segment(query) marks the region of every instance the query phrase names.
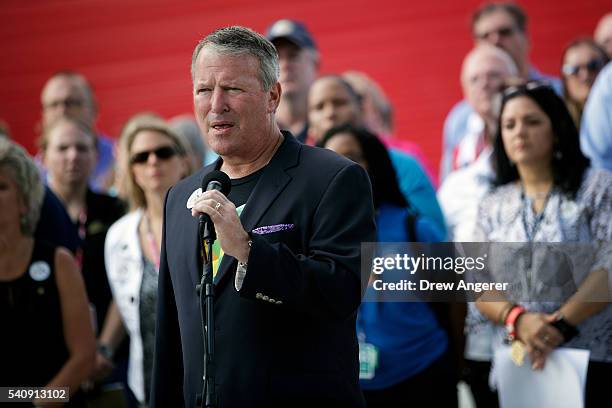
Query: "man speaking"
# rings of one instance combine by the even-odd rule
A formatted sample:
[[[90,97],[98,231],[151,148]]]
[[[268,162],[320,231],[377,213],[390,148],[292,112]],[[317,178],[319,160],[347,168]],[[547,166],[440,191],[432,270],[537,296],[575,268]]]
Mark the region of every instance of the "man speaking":
[[[215,389],[219,407],[293,406],[364,406],[358,383],[358,349],[355,330],[355,317],[361,294],[360,263],[360,243],[376,240],[370,184],[365,171],[359,166],[329,151],[301,145],[289,132],[281,132],[276,124],[275,113],[281,97],[278,57],[274,46],[260,35],[244,27],[227,27],[211,33],[195,47],[192,62],[193,96],[197,120],[211,148],[220,155],[219,160],[173,187],[166,197],[160,271],[155,356],[151,399],[153,407],[197,406],[203,383],[203,346],[197,285],[201,275],[198,216],[205,212],[215,224],[220,262],[214,262],[215,304]],[[231,178],[231,190],[227,197],[218,191],[196,192],[205,176],[215,170],[221,170]]]

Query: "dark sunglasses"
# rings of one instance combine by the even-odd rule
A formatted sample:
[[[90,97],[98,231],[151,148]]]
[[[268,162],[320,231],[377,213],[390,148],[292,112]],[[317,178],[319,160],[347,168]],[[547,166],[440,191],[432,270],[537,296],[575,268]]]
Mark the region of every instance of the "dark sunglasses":
[[[140,152],[133,155],[130,160],[130,164],[141,164],[147,162],[150,154],[154,154],[158,159],[162,160],[166,160],[171,158],[177,154],[177,152],[175,148],[171,146],[164,146],[153,150]]]
[[[573,76],[578,75],[581,69],[586,69],[590,73],[595,73],[601,70],[604,64],[604,62],[600,59],[594,59],[585,64],[572,65],[570,64],[564,64],[562,68],[562,73],[566,76]]]
[[[541,89],[546,89],[550,90],[554,92],[554,90],[549,82],[541,80],[533,80],[520,85],[516,85],[505,88],[502,93],[504,98],[508,99],[507,98],[519,93],[522,93],[526,91],[533,91]]]

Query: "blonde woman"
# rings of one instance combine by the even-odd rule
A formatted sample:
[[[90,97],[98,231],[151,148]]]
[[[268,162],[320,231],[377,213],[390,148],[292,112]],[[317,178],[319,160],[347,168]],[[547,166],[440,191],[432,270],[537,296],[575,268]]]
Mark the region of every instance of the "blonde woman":
[[[148,402],[152,364],[155,324],[155,316],[164,197],[168,189],[191,171],[184,143],[161,118],[151,114],[141,114],[130,119],[123,129],[119,143],[119,159],[122,178],[119,183],[132,210],[110,228],[105,245],[105,262],[111,288],[125,327],[130,337],[130,357],[128,371],[128,384],[141,405]]]
[[[89,377],[94,367],[95,355],[95,339],[90,320],[84,283],[74,259],[67,250],[34,238],[33,234],[39,219],[44,190],[36,165],[23,149],[10,141],[0,138],[0,318],[4,330],[0,338],[0,385],[5,386],[55,387],[68,386],[71,393],[69,407],[84,406],[83,398],[78,392],[80,384]]]

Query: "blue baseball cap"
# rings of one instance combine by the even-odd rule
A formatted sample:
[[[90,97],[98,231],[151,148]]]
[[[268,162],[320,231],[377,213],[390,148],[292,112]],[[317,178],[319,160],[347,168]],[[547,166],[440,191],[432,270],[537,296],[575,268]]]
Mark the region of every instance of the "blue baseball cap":
[[[266,37],[271,43],[278,39],[286,39],[301,48],[310,48],[317,49],[317,48],[312,36],[303,23],[293,20],[285,19],[281,19],[272,24],[267,30]]]

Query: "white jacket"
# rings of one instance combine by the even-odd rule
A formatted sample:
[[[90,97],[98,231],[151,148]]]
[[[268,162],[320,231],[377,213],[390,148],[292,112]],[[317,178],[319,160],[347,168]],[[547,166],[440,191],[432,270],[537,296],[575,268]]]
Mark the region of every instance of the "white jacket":
[[[138,226],[143,215],[143,211],[139,209],[124,216],[114,223],[108,231],[105,243],[105,265],[112,293],[125,327],[130,337],[129,363],[128,370],[128,383],[135,396],[140,402],[145,403],[143,356],[143,347],[140,328],[140,315],[139,311],[140,299],[140,291],[144,268],[142,251],[138,234]]]

